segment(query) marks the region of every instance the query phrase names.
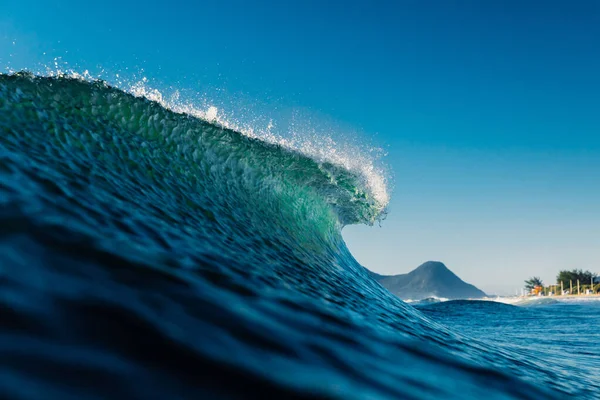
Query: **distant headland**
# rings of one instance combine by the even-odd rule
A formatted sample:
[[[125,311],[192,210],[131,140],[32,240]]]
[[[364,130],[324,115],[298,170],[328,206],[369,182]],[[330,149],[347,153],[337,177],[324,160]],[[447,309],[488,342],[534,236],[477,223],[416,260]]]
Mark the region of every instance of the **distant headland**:
[[[484,292],[472,285],[467,283],[462,280],[445,266],[442,262],[428,261],[412,271],[406,274],[394,275],[389,276],[377,274],[370,271],[373,278],[392,293],[404,300],[419,300],[431,297],[454,299],[474,299],[487,297]]]

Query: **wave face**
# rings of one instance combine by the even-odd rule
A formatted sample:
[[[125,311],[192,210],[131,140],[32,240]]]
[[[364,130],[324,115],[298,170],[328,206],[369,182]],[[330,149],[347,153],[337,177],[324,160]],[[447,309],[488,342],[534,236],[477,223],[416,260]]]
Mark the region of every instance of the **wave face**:
[[[530,355],[510,352],[448,330],[387,292],[353,259],[340,236],[343,225],[376,222],[386,205],[360,173],[184,114],[173,112],[150,100],[137,97],[102,83],[61,77],[41,77],[20,73],[0,76],[0,302],[2,309],[0,389],[11,398],[169,398],[260,397],[265,393],[292,398],[484,398],[490,399],[529,398],[533,392],[552,398],[561,393],[589,395],[560,370],[540,366]]]

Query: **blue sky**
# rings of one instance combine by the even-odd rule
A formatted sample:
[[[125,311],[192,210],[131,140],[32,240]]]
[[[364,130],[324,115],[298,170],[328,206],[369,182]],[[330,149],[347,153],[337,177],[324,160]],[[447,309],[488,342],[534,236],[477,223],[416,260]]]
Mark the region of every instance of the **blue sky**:
[[[0,2],[0,66],[34,69],[58,56],[80,70],[101,67],[116,71],[140,71],[168,86],[219,93],[221,97],[244,98],[244,107],[265,110],[298,109],[360,134],[365,141],[378,143],[388,151],[386,162],[394,174],[394,193],[388,218],[381,227],[348,227],[343,234],[358,260],[373,271],[392,274],[406,272],[429,259],[442,260],[463,278],[489,291],[514,291],[529,275],[539,275],[551,282],[560,268],[588,268],[600,273],[600,2],[592,1],[408,1],[382,2],[267,2],[223,1],[215,2],[149,1],[145,3],[109,0],[98,3],[63,1],[57,3],[4,1]]]

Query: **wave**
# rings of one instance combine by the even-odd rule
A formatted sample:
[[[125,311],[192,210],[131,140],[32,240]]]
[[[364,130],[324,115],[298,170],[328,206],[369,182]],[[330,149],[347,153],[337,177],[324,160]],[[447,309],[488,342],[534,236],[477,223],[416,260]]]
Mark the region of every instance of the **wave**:
[[[443,309],[468,308],[482,310],[514,310],[516,306],[510,304],[488,300],[468,300],[461,299],[457,300],[448,300],[443,302],[439,301],[437,302],[433,302],[425,306],[434,309]]]
[[[533,390],[553,399],[555,392],[587,396],[586,382],[574,383],[565,372],[540,367],[530,355],[513,354],[486,342],[468,338],[445,328],[384,290],[351,255],[340,235],[345,224],[372,223],[386,213],[387,193],[371,167],[357,168],[280,143],[270,142],[176,110],[97,81],[16,73],[0,77],[0,264],[5,283],[0,290],[0,302],[9,312],[0,342],[11,397],[80,398],[90,395],[143,398],[168,397],[257,397],[262,389],[283,397],[372,398],[528,398]],[[535,388],[531,383],[542,383],[556,392]]]
[[[416,300],[408,299],[404,300],[404,302],[416,307],[419,306],[423,306],[432,304],[436,304],[442,302],[446,302],[450,300],[448,298],[444,298],[433,296],[432,297],[428,297],[424,299]]]

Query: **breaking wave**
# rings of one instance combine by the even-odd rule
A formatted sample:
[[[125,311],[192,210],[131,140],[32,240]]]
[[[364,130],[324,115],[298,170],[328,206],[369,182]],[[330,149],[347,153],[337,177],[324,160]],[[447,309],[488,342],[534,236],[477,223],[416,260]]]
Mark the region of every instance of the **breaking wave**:
[[[389,199],[384,175],[366,158],[341,154],[329,148],[236,128],[220,118],[216,108],[203,111],[171,104],[139,85],[128,92],[98,81],[66,76],[44,77],[18,73],[0,76],[0,303],[5,311],[0,343],[2,357],[1,388],[14,398],[49,398],[118,397],[153,398],[260,397],[263,392],[290,398],[530,398],[532,391],[550,398],[563,393],[587,397],[586,381],[574,381],[560,370],[540,366],[529,354],[519,354],[452,332],[385,291],[351,255],[341,237],[343,225],[373,223],[383,216]]]

